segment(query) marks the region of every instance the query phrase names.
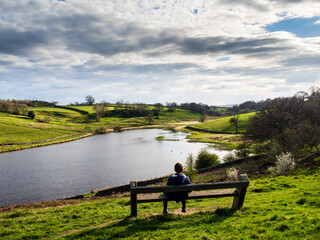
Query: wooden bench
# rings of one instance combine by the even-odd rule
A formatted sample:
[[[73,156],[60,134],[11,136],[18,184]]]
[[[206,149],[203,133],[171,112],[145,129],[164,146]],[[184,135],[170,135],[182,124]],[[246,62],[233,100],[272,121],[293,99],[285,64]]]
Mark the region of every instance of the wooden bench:
[[[153,194],[156,193],[183,192],[188,192],[193,191],[189,195],[187,199],[217,198],[224,197],[234,197],[232,208],[236,209],[240,209],[243,205],[244,200],[247,188],[249,184],[249,180],[246,174],[241,174],[238,179],[238,181],[226,182],[211,183],[199,184],[193,184],[174,186],[164,186],[142,187],[137,186],[137,181],[130,181],[131,197],[131,217],[137,216],[137,203],[160,202],[165,200],[170,201],[173,200],[169,198],[164,194]],[[148,194],[150,195],[145,195],[137,197],[138,194]]]

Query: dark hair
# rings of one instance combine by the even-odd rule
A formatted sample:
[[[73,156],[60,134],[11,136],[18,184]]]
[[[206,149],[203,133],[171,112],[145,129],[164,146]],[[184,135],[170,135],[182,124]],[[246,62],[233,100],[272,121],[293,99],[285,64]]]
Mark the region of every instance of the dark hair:
[[[174,167],[174,169],[176,173],[181,173],[183,170],[183,165],[180,163],[176,163]]]

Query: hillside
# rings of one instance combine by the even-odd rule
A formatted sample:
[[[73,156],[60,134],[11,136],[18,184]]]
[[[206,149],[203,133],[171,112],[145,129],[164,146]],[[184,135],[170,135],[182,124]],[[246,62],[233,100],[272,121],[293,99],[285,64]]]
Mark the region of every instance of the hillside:
[[[212,120],[199,124],[192,126],[195,128],[220,133],[235,133],[236,130],[234,125],[229,122],[232,117],[225,117],[221,118]],[[249,113],[241,114],[239,120],[238,125],[239,123],[239,131],[240,133],[245,131],[248,125],[249,118],[255,115],[255,112],[253,112]]]
[[[189,200],[187,204],[187,214],[180,213],[180,204],[169,203],[169,215],[162,215],[162,203],[157,203],[138,204],[138,218],[128,218],[130,211],[129,199],[126,195],[112,198],[105,198],[55,201],[0,208],[0,239],[31,239],[44,238],[67,239],[195,239],[253,239],[257,238],[268,239],[318,239],[320,231],[320,168],[310,170],[297,169],[292,175],[273,178],[266,176],[259,178],[250,176],[250,183],[243,209],[235,212],[230,209],[232,202],[231,198],[200,200]],[[209,182],[213,179],[215,172],[200,176],[198,180]]]
[[[30,107],[30,110],[34,111],[36,115],[36,119],[31,119],[26,116],[0,112],[0,152],[10,151],[62,142],[76,139],[90,135],[95,134],[96,130],[102,128],[103,132],[113,131],[113,127],[125,128],[144,127],[157,127],[174,126],[175,123],[190,121],[198,121],[200,114],[186,110],[180,109],[170,112],[165,108],[163,112],[158,116],[153,117],[151,125],[145,117],[123,117],[117,116],[103,117],[98,121],[95,120],[94,111],[92,106],[66,106],[70,108],[68,109],[53,107]],[[87,112],[86,115],[78,109]]]

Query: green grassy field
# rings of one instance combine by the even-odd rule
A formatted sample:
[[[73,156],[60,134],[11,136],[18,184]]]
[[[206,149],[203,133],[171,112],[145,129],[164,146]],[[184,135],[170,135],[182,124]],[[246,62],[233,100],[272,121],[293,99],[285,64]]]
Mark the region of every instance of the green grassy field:
[[[223,117],[225,118],[221,118],[213,120],[212,120],[199,124],[193,126],[193,127],[206,130],[222,133],[234,133],[236,130],[234,125],[229,122],[231,117]],[[239,132],[244,132],[246,129],[248,125],[248,121],[250,117],[254,116],[256,114],[253,112],[251,113],[241,114],[239,120],[238,125],[239,123]]]
[[[38,146],[30,143],[47,140],[49,141],[41,145],[47,145],[53,143],[50,139],[54,138],[61,137],[57,142],[63,140],[67,141],[74,138],[74,136],[65,137],[67,136],[77,134],[84,136],[89,133],[93,133],[98,127],[104,127],[107,129],[113,129],[113,127],[129,128],[134,127],[149,126],[155,126],[187,121],[198,121],[200,114],[194,113],[190,111],[179,109],[173,112],[169,112],[164,109],[163,113],[159,116],[155,116],[151,125],[145,117],[137,117],[127,118],[115,116],[111,117],[104,117],[97,121],[95,120],[93,108],[92,106],[70,106],[72,107],[89,112],[89,114],[83,114],[73,110],[51,107],[31,107],[30,110],[34,111],[36,115],[36,118],[32,120],[26,116],[4,113],[0,113],[0,144],[8,144],[17,143],[13,145],[0,146],[0,152],[4,152]],[[18,145],[21,143],[29,143],[31,144]]]
[[[77,109],[81,110],[86,111],[92,114],[93,112],[94,114],[94,111],[93,106],[82,106],[78,105],[80,106],[66,106],[68,107]],[[109,108],[107,109],[111,109],[113,108]]]
[[[190,200],[187,204],[187,214],[180,214],[180,204],[169,203],[169,215],[162,215],[162,203],[154,203],[138,204],[138,218],[128,218],[130,211],[129,198],[125,197],[79,200],[70,201],[70,205],[52,206],[48,203],[26,207],[22,207],[5,210],[0,208],[0,239],[139,239],[319,239],[320,229],[320,168],[310,171],[298,169],[292,175],[273,178],[267,176],[251,180],[245,200],[243,208],[235,212],[230,209],[232,202],[231,198],[199,200]]]
[[[243,143],[243,139],[241,135],[237,134],[218,134],[201,132],[195,131],[191,131],[191,134],[187,136],[187,139],[192,142],[195,142],[210,143],[214,144],[216,148],[220,148],[226,150],[230,150],[237,149],[238,146],[242,143]]]
[[[8,113],[0,113],[0,143],[18,143],[39,141],[56,137],[61,136],[79,133],[84,131],[78,128],[54,124],[44,123],[40,123],[23,116],[7,114]]]

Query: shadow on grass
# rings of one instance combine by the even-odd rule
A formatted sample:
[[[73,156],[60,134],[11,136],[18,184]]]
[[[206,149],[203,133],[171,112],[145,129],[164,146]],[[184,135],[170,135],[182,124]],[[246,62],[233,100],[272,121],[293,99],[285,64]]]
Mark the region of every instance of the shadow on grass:
[[[183,229],[196,230],[199,225],[212,224],[221,222],[230,217],[235,213],[235,210],[227,208],[219,208],[214,212],[201,212],[190,215],[176,215],[170,214],[154,216],[142,219],[133,219],[128,217],[121,221],[120,222],[103,227],[94,229],[88,229],[72,235],[66,236],[65,239],[118,239],[134,237],[146,237],[156,235],[161,238],[168,238],[170,236],[167,230],[175,231],[174,230],[180,231]]]
[[[30,120],[30,117],[18,115],[15,115],[15,117],[21,119],[25,119]]]

